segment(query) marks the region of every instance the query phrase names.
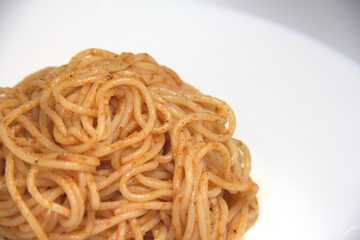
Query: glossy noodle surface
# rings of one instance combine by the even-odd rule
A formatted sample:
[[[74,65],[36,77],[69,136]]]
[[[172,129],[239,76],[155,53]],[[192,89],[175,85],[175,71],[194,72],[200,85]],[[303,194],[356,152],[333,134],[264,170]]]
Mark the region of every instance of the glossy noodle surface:
[[[234,112],[225,102],[202,93],[180,79],[174,71],[158,64],[149,54],[123,53],[119,55],[99,49],[89,49],[78,53],[67,65],[46,68],[28,76],[13,88],[1,88],[0,107],[0,235],[8,239],[137,239],[242,239],[246,230],[254,224],[258,215],[257,192],[259,187],[250,179],[251,160],[248,148],[243,142],[232,138],[236,123]]]

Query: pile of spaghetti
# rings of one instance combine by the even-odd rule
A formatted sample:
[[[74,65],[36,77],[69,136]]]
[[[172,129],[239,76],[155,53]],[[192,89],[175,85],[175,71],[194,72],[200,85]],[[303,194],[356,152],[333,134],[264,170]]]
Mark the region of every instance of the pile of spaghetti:
[[[90,49],[78,53],[68,64],[54,68],[50,67],[32,74],[12,88],[0,88],[0,236],[10,239],[137,239],[241,239],[247,229],[252,226],[258,215],[257,193],[258,187],[250,177],[251,161],[248,149],[242,142],[233,138],[236,122],[232,109],[223,101],[203,94],[184,82],[170,69],[159,65],[147,54],[123,53],[119,55],[99,49]]]

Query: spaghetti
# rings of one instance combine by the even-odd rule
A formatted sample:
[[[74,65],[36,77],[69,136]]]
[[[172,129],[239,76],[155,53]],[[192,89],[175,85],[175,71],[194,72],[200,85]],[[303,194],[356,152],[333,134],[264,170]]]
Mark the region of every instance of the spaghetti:
[[[248,149],[244,143],[231,137],[235,129],[235,116],[231,108],[223,101],[203,94],[183,81],[170,69],[160,65],[148,54],[123,53],[119,55],[99,49],[89,49],[79,53],[66,65],[41,70],[27,77],[13,88],[1,88],[0,109],[0,141],[0,235],[8,239],[148,239],[241,239],[247,229],[253,225],[258,215],[257,193],[258,187],[250,177],[251,161]]]

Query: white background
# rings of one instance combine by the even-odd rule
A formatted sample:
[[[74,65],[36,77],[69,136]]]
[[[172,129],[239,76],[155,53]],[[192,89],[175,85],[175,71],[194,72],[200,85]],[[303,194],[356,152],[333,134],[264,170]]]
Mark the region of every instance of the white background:
[[[246,12],[290,28],[302,33],[333,48],[334,49],[360,63],[360,0],[269,0],[200,0],[202,1],[215,4],[240,11]]]

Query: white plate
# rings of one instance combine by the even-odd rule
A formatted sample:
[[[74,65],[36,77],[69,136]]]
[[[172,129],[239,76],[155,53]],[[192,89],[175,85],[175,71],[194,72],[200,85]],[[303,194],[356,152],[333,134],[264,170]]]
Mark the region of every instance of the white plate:
[[[148,52],[160,63],[171,67],[185,80],[208,94],[224,99],[233,107],[237,115],[238,125],[236,136],[248,143],[253,157],[253,177],[260,185],[260,218],[244,239],[252,240],[275,239],[354,240],[360,237],[360,67],[336,52],[295,32],[242,13],[192,2],[150,2],[86,1],[60,2],[32,1],[12,2],[2,3],[0,27],[0,80],[2,86],[11,86],[28,74],[42,67],[66,63],[78,51],[91,47],[103,48],[119,53],[123,51]]]

